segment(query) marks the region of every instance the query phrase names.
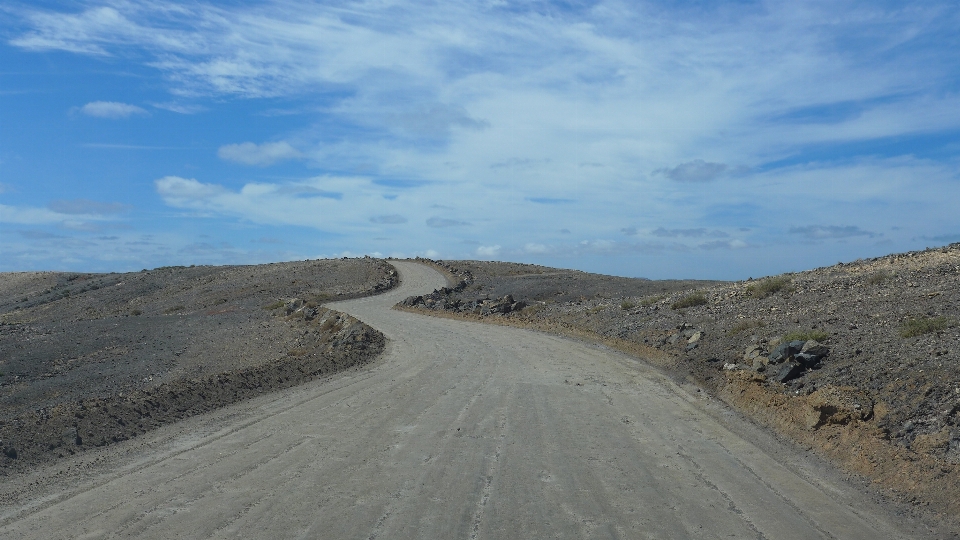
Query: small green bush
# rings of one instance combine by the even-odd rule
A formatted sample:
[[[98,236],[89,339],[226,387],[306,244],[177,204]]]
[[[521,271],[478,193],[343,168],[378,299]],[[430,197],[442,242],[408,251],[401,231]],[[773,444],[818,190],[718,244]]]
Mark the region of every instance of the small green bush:
[[[930,333],[943,331],[947,328],[955,326],[956,322],[946,317],[922,317],[914,319],[908,319],[901,325],[900,332],[900,336],[904,338],[908,338]]]
[[[893,276],[889,272],[881,270],[870,275],[866,280],[868,284],[872,285],[876,285],[885,282]]]
[[[747,286],[746,291],[750,296],[760,299],[766,298],[778,292],[790,292],[794,289],[791,287],[792,279],[787,276],[777,276],[775,277],[767,278]]]
[[[787,334],[782,337],[781,343],[788,343],[792,341],[807,341],[812,340],[820,342],[824,342],[829,338],[829,334],[820,330],[814,330],[802,331],[798,330]]]
[[[629,310],[634,308],[637,305],[632,302],[628,301],[622,301],[620,305],[621,309],[625,310]]]
[[[165,310],[165,313],[174,313],[186,309],[186,306],[182,305],[177,305]]]
[[[138,309],[135,309],[130,312],[130,315],[134,316],[138,316],[142,314],[142,311]]]
[[[739,322],[729,329],[728,333],[732,335],[748,331],[755,328],[759,328],[765,326],[764,322],[760,320],[745,319]]]
[[[284,301],[280,300],[263,307],[265,308],[262,309],[268,310],[272,310],[280,308],[284,306],[285,305]]]
[[[666,297],[663,295],[657,295],[659,296],[647,297],[642,299],[639,303],[642,306],[646,307],[657,303],[663,300]]]
[[[699,292],[695,292],[675,302],[671,306],[672,309],[681,309],[698,306],[705,305],[709,302],[708,301],[704,294]]]

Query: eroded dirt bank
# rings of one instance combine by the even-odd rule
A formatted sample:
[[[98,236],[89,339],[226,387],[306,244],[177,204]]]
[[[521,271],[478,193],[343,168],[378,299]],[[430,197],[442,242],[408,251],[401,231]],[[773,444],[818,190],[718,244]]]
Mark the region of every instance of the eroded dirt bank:
[[[401,308],[554,332],[597,341],[641,357],[677,375],[692,380],[755,420],[871,481],[896,500],[909,503],[960,531],[960,336],[960,244],[865,260],[792,274],[736,283],[659,282],[640,279],[617,290],[609,277],[526,265],[464,261],[434,261],[450,276],[451,287],[401,303]]]
[[[367,362],[383,350],[384,336],[353,318],[318,306],[320,302],[361,296],[388,290],[397,284],[397,276],[391,265],[375,259],[347,259],[230,267],[175,267],[125,274],[17,273],[0,276],[0,474],[27,469],[42,462],[123,440],[170,422]]]

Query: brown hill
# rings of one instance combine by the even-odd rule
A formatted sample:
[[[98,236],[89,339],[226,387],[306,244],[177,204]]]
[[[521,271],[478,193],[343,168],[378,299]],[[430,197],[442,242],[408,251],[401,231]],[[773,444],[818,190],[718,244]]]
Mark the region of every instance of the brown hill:
[[[221,267],[168,267],[133,273],[95,274],[49,272],[0,273],[0,474],[131,437],[163,424],[270,390],[287,386],[367,361],[383,349],[383,336],[353,318],[317,307],[321,301],[354,297],[382,291],[398,283],[394,269],[383,261],[367,258]]]

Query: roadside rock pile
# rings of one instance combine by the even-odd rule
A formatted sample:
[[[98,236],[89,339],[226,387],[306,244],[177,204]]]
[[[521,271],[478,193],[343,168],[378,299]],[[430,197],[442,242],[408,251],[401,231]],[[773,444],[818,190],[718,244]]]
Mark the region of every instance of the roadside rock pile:
[[[699,347],[701,339],[705,336],[705,331],[697,329],[685,323],[681,323],[677,328],[677,332],[661,338],[659,343],[661,346],[666,344],[673,345],[679,343],[684,346],[684,350],[688,352],[693,350]]]
[[[468,298],[465,292],[475,281],[472,273],[453,264],[428,259],[418,258],[418,262],[429,264],[436,267],[458,282],[455,286],[437,289],[426,295],[411,296],[400,302],[400,306],[408,308],[416,308],[476,315],[481,317],[493,315],[503,315],[514,312],[518,312],[528,306],[527,302],[522,300],[518,301],[510,294],[499,297],[491,298],[489,294],[481,297]]]
[[[462,289],[444,287],[426,295],[409,297],[400,303],[401,306],[413,308],[422,308],[440,311],[447,311],[485,316],[500,314],[501,315],[522,310],[528,305],[523,301],[515,301],[511,295],[507,295],[501,298],[492,299],[488,297],[466,301],[453,297],[451,293],[458,292]]]
[[[743,359],[747,366],[760,373],[764,373],[772,380],[781,383],[803,376],[807,370],[820,369],[822,361],[829,355],[829,348],[815,340],[796,340],[780,344],[767,356],[763,356],[761,347],[758,343],[747,347]],[[725,369],[736,369],[742,366],[738,364],[725,364]]]

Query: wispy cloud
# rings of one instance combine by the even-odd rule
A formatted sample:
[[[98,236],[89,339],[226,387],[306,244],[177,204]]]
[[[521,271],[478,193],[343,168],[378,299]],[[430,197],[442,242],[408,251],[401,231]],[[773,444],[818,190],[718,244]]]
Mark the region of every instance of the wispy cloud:
[[[856,237],[869,237],[871,238],[883,235],[876,233],[864,230],[857,226],[834,226],[810,225],[808,226],[794,227],[790,228],[789,233],[802,236],[811,239],[838,239]]]
[[[501,249],[501,245],[492,245],[490,246],[481,246],[476,249],[476,255],[482,258],[494,258],[499,256]]]
[[[46,231],[36,230],[19,230],[18,233],[21,237],[32,240],[45,240],[65,238],[63,236],[51,233]]]
[[[49,203],[48,208],[53,211],[62,214],[108,215],[121,213],[129,211],[132,207],[126,204],[114,202],[109,203],[84,199],[74,199],[70,200],[55,200]]]
[[[146,110],[134,105],[119,102],[95,101],[86,104],[79,108],[80,112],[85,115],[94,117],[112,119],[122,119],[134,116],[142,116],[150,114]]]
[[[724,238],[730,235],[728,233],[718,230],[709,230],[705,228],[685,229],[666,229],[661,226],[651,231],[651,235],[659,237],[670,238],[684,237],[689,238],[703,238],[707,237],[718,238]]]
[[[672,168],[660,168],[652,172],[655,174],[661,174],[672,180],[680,182],[708,182],[716,179],[728,170],[728,165],[720,163],[706,162],[700,158],[692,161],[680,164]]]
[[[267,166],[279,161],[299,158],[303,155],[286,141],[264,143],[259,145],[249,142],[221,146],[216,154],[222,159],[248,165]]]
[[[433,228],[440,228],[457,227],[469,225],[469,223],[462,221],[452,219],[436,217],[431,217],[426,220],[426,226]]]
[[[400,224],[407,223],[408,219],[401,215],[397,214],[391,214],[389,215],[382,215],[371,217],[370,220],[372,223],[383,224]]]
[[[567,204],[575,202],[573,199],[565,198],[536,197],[527,197],[526,200],[536,203],[541,204],[553,205],[562,204]]]
[[[72,220],[83,219],[91,220],[108,219],[101,213],[92,210],[84,213],[74,212],[60,212],[50,208],[22,207],[0,204],[0,223],[22,224],[27,225],[54,224],[61,224]],[[71,210],[80,210],[79,206],[72,206],[68,203],[64,209]],[[98,203],[108,205],[111,203]]]
[[[251,4],[139,0],[93,0],[66,8],[12,7],[11,45],[23,51],[58,50],[103,58],[160,75],[150,87],[166,86],[171,98],[110,96],[177,112],[240,110],[259,120],[249,133],[220,135],[222,161],[262,167],[293,159],[324,174],[300,181],[247,170],[242,181],[226,162],[222,170],[181,168],[198,166],[193,155],[175,159],[154,188],[166,204],[209,219],[287,224],[336,231],[344,245],[326,253],[359,252],[397,216],[409,217],[399,251],[423,253],[426,247],[450,254],[466,240],[499,247],[497,255],[606,257],[692,254],[725,264],[721,249],[767,249],[793,243],[816,257],[834,257],[829,239],[874,246],[879,232],[897,224],[898,247],[941,230],[957,230],[956,133],[960,132],[960,59],[950,52],[960,45],[960,6],[934,1],[904,6],[887,3],[702,3],[692,10],[673,3],[481,3],[462,1],[400,4],[356,1],[289,4],[282,0]],[[59,223],[65,216],[48,208],[21,208],[0,218]],[[95,102],[109,118],[130,117],[147,111],[122,102]],[[148,122],[189,121],[191,117],[154,112]],[[474,243],[463,256],[479,255]]]
[[[180,114],[189,115],[196,114],[207,110],[206,107],[199,105],[185,104],[174,102],[162,102],[158,103],[152,103],[152,106],[156,108]]]

